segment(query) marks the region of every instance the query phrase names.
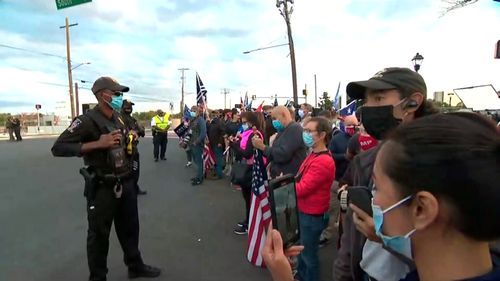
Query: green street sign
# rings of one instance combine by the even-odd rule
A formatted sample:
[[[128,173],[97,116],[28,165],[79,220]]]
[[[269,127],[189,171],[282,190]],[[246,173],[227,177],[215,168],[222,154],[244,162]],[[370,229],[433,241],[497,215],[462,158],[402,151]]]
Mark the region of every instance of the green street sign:
[[[56,0],[56,5],[58,10],[74,6],[90,2],[93,0]]]

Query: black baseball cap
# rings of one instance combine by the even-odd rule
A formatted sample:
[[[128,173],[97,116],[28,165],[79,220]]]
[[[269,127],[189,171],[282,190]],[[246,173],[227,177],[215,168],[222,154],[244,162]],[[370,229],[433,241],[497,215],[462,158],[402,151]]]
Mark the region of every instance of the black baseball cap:
[[[412,93],[419,92],[426,96],[427,90],[425,82],[421,75],[414,71],[408,68],[390,67],[391,68],[386,68],[378,72],[371,78],[367,80],[351,82],[347,85],[346,90],[348,96],[353,99],[363,99],[365,96],[366,89],[377,90],[387,90],[396,89],[401,91],[402,95],[407,96],[411,95]]]
[[[114,78],[108,77],[99,77],[94,83],[92,87],[92,92],[95,94],[102,90],[106,89],[117,92],[128,92],[130,88],[119,84]]]
[[[126,99],[125,100],[124,98],[122,107],[132,106],[136,104]]]

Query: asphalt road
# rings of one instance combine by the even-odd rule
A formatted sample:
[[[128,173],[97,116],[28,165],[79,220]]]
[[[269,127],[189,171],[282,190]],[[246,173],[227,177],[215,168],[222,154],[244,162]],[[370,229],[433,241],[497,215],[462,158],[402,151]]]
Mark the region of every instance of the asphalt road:
[[[185,153],[177,147],[177,140],[170,140],[167,153],[168,161],[152,162],[152,139],[145,139],[140,143],[141,161],[141,187],[149,192],[139,198],[139,208],[141,228],[140,246],[145,262],[160,267],[164,273],[157,280],[184,281],[267,281],[272,280],[267,270],[254,267],[245,260],[246,236],[236,236],[232,231],[235,223],[244,217],[243,200],[239,191],[233,190],[225,180],[207,181],[201,186],[192,187],[188,181],[194,174],[194,168],[185,168]],[[54,158],[49,151],[54,139],[31,139],[16,144],[0,140],[0,280],[12,281],[51,280],[87,280],[88,274],[86,255],[86,234],[87,224],[82,179],[77,170],[83,165],[82,158]],[[127,280],[127,272],[122,260],[122,252],[114,232],[112,230],[108,260],[108,281]],[[335,250],[331,245],[320,250],[323,281],[331,280],[331,265]]]

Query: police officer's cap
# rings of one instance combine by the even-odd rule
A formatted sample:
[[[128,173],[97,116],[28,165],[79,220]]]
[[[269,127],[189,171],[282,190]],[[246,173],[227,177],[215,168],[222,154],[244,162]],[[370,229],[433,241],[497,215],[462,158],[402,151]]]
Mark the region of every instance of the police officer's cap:
[[[127,107],[135,105],[136,104],[126,99],[125,100],[124,98],[122,107]]]
[[[116,80],[110,77],[99,77],[94,83],[92,87],[92,92],[95,94],[102,90],[107,89],[113,91],[124,92],[128,92],[130,88],[119,84]]]

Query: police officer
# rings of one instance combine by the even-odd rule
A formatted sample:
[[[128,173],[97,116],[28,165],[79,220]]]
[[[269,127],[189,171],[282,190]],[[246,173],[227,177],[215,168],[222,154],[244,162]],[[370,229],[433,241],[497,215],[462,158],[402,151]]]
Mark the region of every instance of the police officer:
[[[131,116],[133,109],[133,105],[136,105],[132,102],[127,100],[123,100],[122,111],[123,120],[125,124],[128,129],[137,132],[139,137],[145,137],[145,130],[143,126],[140,126],[135,118]],[[134,149],[132,157],[133,157],[132,168],[132,173],[134,178],[136,190],[139,195],[144,195],[148,193],[144,190],[141,190],[138,184],[140,173],[140,169],[139,152],[137,148],[138,140],[136,140],[133,147]]]
[[[157,163],[159,155],[162,160],[166,160],[165,154],[166,152],[168,141],[168,130],[170,127],[171,122],[169,120],[170,115],[165,113],[161,109],[157,110],[157,115],[152,118],[151,123],[152,130],[153,134],[154,154],[154,159]]]
[[[90,110],[84,115],[79,116],[73,120],[72,124],[61,134],[52,147],[52,155],[61,157],[83,156],[86,167],[79,170],[85,179],[85,194],[87,201],[88,231],[87,236],[87,254],[90,273],[89,280],[106,280],[107,268],[107,256],[109,245],[109,236],[112,223],[114,222],[116,233],[124,253],[124,261],[128,268],[129,278],[146,277],[156,277],[160,275],[160,269],[144,264],[138,247],[139,237],[139,221],[137,205],[137,195],[130,167],[131,157],[128,153],[126,145],[129,134],[135,139],[139,136],[133,131],[128,131],[124,122],[119,113],[121,109],[123,92],[127,92],[129,88],[121,85],[115,80],[109,77],[99,77],[92,86],[92,90],[98,101],[96,108]]]

